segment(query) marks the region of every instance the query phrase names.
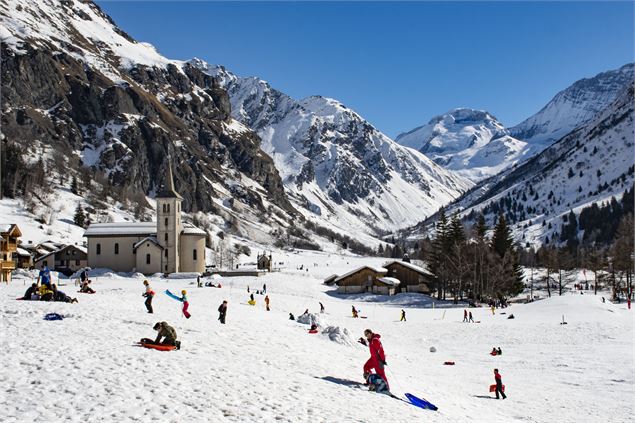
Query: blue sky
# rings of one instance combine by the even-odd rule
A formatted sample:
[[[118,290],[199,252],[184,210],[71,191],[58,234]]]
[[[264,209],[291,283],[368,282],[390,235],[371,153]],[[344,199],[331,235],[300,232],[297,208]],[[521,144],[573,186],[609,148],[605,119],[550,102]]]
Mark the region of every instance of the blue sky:
[[[366,2],[335,3],[331,2],[205,2],[101,1],[97,2],[126,31],[136,39],[152,43],[165,56],[176,59],[199,57],[211,63],[222,64],[240,76],[257,76],[270,82],[272,86],[296,98],[317,94],[335,98],[355,110],[386,134],[393,136],[425,123],[432,117],[455,107],[470,107],[489,110],[507,125],[513,125],[536,112],[560,90],[577,80],[633,61],[633,23],[634,7],[632,2],[406,2],[402,3]]]

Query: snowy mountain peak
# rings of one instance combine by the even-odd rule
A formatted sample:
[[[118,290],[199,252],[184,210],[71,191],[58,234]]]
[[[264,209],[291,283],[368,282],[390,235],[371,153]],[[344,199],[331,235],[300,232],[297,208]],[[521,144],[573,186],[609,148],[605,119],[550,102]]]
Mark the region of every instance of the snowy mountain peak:
[[[510,128],[510,133],[515,137],[536,145],[539,151],[550,145],[576,128],[588,123],[600,112],[610,105],[631,81],[635,73],[635,64],[629,63],[618,69],[600,73],[593,77],[579,80],[567,88],[557,93],[551,101],[537,113],[514,127]]]
[[[273,158],[285,184],[286,189],[298,207],[307,217],[318,220],[321,224],[349,231],[353,228],[369,233],[403,227],[415,223],[471,186],[469,182],[436,165],[422,154],[399,145],[375,128],[354,111],[335,99],[315,95],[298,101],[277,90],[261,79],[237,77],[221,67],[195,60],[188,62],[219,80],[230,96],[233,117],[258,132],[262,140],[262,149]]]
[[[504,125],[499,122],[494,115],[486,111],[467,108],[456,108],[444,114],[432,118],[427,125],[421,126],[398,136],[396,140],[403,145],[417,149],[429,157],[438,164],[455,171],[461,175],[474,181],[478,181],[493,175],[514,164],[524,156],[525,143],[510,136]]]

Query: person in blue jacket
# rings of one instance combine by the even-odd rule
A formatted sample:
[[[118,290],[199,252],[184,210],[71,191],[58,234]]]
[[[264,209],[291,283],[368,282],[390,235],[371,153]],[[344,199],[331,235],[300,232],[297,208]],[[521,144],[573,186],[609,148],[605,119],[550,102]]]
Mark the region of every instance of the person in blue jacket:
[[[39,273],[37,283],[40,284],[40,283],[44,285],[48,288],[51,289],[51,275],[48,266],[45,266]]]

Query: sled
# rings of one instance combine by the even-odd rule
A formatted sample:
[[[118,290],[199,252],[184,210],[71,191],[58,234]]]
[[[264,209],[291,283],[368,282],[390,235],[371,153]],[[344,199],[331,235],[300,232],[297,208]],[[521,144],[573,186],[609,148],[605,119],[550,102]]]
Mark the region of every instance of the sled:
[[[43,319],[47,321],[52,321],[63,320],[64,318],[64,316],[57,313],[49,313],[45,315]]]
[[[446,365],[455,365],[455,362],[453,361],[447,361],[442,364]]]
[[[246,303],[252,306],[255,306],[256,305],[256,301],[254,300],[250,300]]]
[[[404,393],[405,397],[408,399],[411,404],[418,407],[423,409],[427,409],[435,411],[439,408],[426,400],[422,398],[419,398],[409,393]]]
[[[311,329],[313,330],[309,330],[308,333],[310,334],[314,334],[318,333],[318,330],[316,329]]]
[[[168,296],[173,299],[178,300],[176,301],[181,301],[181,297],[179,297],[172,293],[168,290],[166,290],[165,293]]]
[[[159,344],[145,343],[141,343],[141,342],[138,344],[145,348],[158,350],[161,351],[171,351],[176,349],[176,346],[172,345]]]
[[[489,390],[489,392],[495,392],[496,390],[496,385],[494,384],[495,385],[490,385]],[[505,392],[505,385],[502,385],[502,392]]]
[[[493,356],[497,356],[498,354],[499,353],[495,352],[491,351],[493,352],[488,353]]]

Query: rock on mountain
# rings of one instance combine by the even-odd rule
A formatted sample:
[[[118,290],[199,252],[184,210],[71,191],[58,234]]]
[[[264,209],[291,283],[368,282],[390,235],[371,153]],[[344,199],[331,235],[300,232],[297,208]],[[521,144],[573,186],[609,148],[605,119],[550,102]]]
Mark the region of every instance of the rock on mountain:
[[[621,198],[625,191],[632,188],[635,181],[635,166],[633,160],[635,149],[635,80],[631,79],[613,101],[586,124],[575,129],[534,157],[513,169],[509,169],[496,176],[481,182],[449,207],[449,213],[458,212],[469,220],[475,220],[476,213],[483,212],[490,224],[494,222],[496,215],[502,211],[515,230],[516,239],[524,245],[538,245],[550,238],[553,243],[554,233],[560,229],[562,216],[572,210],[576,213],[592,204],[607,201],[612,197]],[[431,220],[420,226],[421,231],[430,224]]]
[[[399,135],[396,139],[400,144],[417,149],[430,158],[436,163],[459,174],[475,182],[494,175],[526,158],[528,153],[528,144],[511,136],[508,130],[492,115],[485,111],[463,108],[457,108],[430,120],[429,123]]]
[[[217,78],[229,93],[233,117],[258,133],[262,140],[262,149],[272,157],[294,202],[307,216],[349,230],[360,230],[370,233],[390,230],[413,224],[433,212],[471,186],[469,182],[435,164],[419,152],[399,145],[375,128],[352,110],[335,100],[318,96],[295,100],[259,79],[238,77],[219,66],[213,66],[195,58],[192,65]]]
[[[162,56],[151,46],[134,40],[119,28],[93,2],[74,0],[4,0],[0,5],[0,35],[2,39],[2,130],[8,142],[20,144],[28,152],[36,145],[64,157],[65,172],[74,173],[87,166],[92,170],[89,174],[125,191],[152,195],[163,180],[168,154],[174,157],[176,187],[183,196],[185,211],[210,211],[224,206],[229,198],[262,218],[273,211],[288,216],[295,213],[284,191],[282,181],[272,159],[260,149],[260,140],[254,132],[232,119],[230,99],[226,91],[211,77],[188,63],[170,60]]]
[[[510,134],[516,138],[521,139],[533,145],[537,153],[578,127],[589,122],[599,113],[607,108],[628,85],[634,76],[635,65],[631,63],[625,65],[618,69],[603,72],[591,78],[581,79],[559,93],[537,113],[516,126],[509,128]]]

